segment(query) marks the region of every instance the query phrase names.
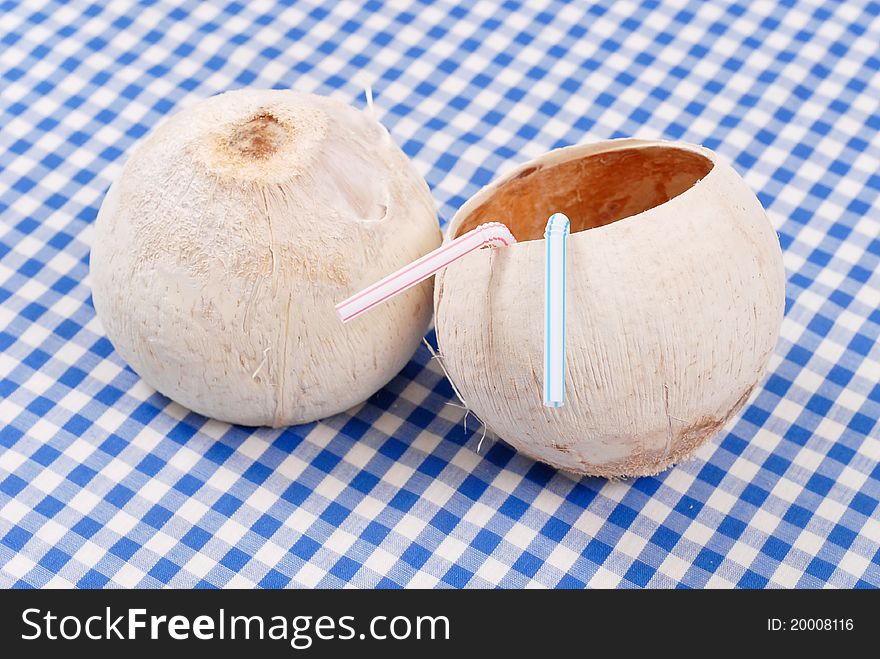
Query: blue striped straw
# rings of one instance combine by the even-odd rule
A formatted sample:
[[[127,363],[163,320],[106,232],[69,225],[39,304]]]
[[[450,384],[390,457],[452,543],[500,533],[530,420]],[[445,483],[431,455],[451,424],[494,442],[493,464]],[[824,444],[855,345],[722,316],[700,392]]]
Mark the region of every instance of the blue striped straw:
[[[544,349],[544,406],[558,408],[564,404],[565,362],[566,265],[566,248],[570,227],[569,217],[561,213],[555,213],[549,217],[545,232],[546,252],[545,285],[545,326]]]

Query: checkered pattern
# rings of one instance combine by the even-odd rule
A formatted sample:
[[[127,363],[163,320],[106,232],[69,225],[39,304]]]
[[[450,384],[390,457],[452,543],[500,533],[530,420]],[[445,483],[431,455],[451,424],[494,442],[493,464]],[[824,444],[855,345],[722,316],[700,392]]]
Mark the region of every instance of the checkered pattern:
[[[704,587],[880,586],[880,346],[880,100],[880,3],[829,1],[518,2],[221,2],[159,1],[75,2],[0,2],[0,550],[0,586],[157,587],[274,586],[609,586]],[[767,381],[744,411],[690,461],[657,477],[619,482],[571,478],[487,439],[477,454],[481,431],[450,403],[453,391],[424,347],[387,387],[351,413],[282,431],[234,427],[197,416],[152,391],[118,358],[95,317],[88,284],[89,225],[132,145],[165,115],[211,93],[244,86],[298,88],[362,105],[357,73],[371,77],[379,116],[433,188],[443,222],[496,173],[556,146],[616,136],[664,137],[705,144],[733,163],[759,195],[781,237],[789,283],[786,317]]]

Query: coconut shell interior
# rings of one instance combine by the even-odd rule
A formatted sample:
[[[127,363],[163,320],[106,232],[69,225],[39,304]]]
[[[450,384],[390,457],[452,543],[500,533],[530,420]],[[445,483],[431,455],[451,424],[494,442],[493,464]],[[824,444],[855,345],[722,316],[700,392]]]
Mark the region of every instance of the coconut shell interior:
[[[606,225],[660,205],[689,189],[710,172],[714,164],[702,155],[676,147],[657,146],[619,149],[546,165],[536,163],[499,184],[489,199],[474,209],[459,226],[456,235],[460,235],[486,222],[495,221],[506,224],[519,242],[542,239],[547,220],[555,212],[565,213],[570,219],[572,233]]]

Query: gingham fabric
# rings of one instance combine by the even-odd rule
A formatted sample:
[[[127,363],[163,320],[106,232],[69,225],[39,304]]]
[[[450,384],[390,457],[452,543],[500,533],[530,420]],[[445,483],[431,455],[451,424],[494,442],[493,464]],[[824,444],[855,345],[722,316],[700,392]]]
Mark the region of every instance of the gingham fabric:
[[[880,585],[880,346],[880,213],[880,3],[876,2],[539,2],[194,2],[92,2],[0,3],[0,540],[0,585],[11,587],[293,587],[584,587],[859,587]],[[104,335],[91,303],[88,264],[92,224],[105,192],[135,143],[167,114],[208,95],[243,86],[293,88],[329,95],[363,107],[359,72],[372,80],[378,115],[432,187],[444,224],[466,199],[503,170],[556,146],[620,136],[678,139],[707,145],[733,164],[758,194],[781,238],[788,281],[787,312],[768,377],[743,411],[690,461],[653,478],[611,482],[560,474],[487,437],[478,453],[481,428],[454,405],[451,387],[424,347],[389,385],[355,410],[317,423],[281,430],[239,428],[200,417],[154,392],[125,365]]]

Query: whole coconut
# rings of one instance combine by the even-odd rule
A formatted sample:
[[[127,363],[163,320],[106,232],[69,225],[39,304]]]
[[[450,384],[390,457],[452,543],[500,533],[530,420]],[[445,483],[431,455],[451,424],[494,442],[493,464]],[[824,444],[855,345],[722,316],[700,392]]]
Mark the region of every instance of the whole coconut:
[[[371,396],[403,367],[425,332],[431,316],[431,283],[426,281],[361,319],[342,325],[333,304],[440,245],[435,206],[427,186],[378,121],[336,100],[292,91],[239,90],[203,100],[170,118],[142,141],[107,194],[96,221],[91,270],[94,306],[110,340],[123,359],[153,388],[200,414],[238,424],[283,426],[311,421],[345,410]]]

